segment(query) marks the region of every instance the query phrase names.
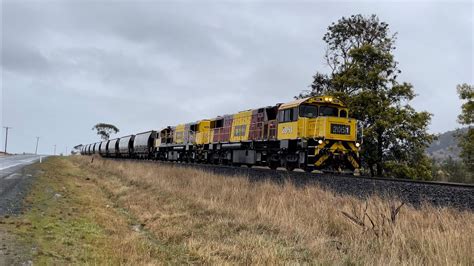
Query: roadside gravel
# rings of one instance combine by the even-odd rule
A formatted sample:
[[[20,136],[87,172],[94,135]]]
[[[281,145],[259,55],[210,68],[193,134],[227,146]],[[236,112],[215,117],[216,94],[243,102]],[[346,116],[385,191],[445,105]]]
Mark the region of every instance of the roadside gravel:
[[[0,179],[0,216],[20,214],[23,207],[23,203],[24,199],[28,193],[29,189],[34,178],[35,172],[31,166],[27,166],[11,174]]]
[[[18,221],[14,218],[21,214],[26,206],[24,204],[24,200],[29,192],[35,176],[38,172],[34,166],[24,166],[20,165],[11,169],[3,170],[0,174],[0,265],[32,265],[32,254],[33,250],[30,243],[26,243],[20,239],[15,234],[11,233],[10,228],[17,225]]]

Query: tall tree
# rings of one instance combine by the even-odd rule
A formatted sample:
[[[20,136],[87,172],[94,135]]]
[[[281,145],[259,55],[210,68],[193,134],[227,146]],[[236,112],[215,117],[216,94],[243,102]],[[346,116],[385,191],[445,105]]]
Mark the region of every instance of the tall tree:
[[[465,83],[457,86],[458,93],[461,100],[465,101],[462,105],[462,109],[461,113],[458,117],[458,120],[461,124],[469,126],[467,133],[459,136],[459,146],[461,149],[460,155],[467,167],[471,172],[474,172],[474,129],[472,126],[474,123],[474,85],[469,85]]]
[[[98,123],[91,129],[94,130],[95,130],[102,140],[107,140],[109,139],[111,134],[115,134],[119,132],[119,129],[115,126],[111,124],[102,123]]]
[[[365,17],[361,15],[354,15],[348,18],[343,17],[336,23],[332,23],[323,38],[327,45],[325,57],[327,63],[331,70],[330,74],[315,73],[310,93],[302,93],[298,97],[327,94],[338,96],[347,103],[351,111],[351,116],[358,119],[362,123],[364,130],[364,142],[361,152],[364,165],[372,175],[431,179],[431,174],[430,162],[424,154],[425,149],[433,139],[433,135],[426,133],[432,115],[425,112],[416,112],[408,103],[416,96],[410,83],[398,82],[399,69],[393,55],[395,44],[396,34],[390,34],[388,23],[380,21],[376,15]]]

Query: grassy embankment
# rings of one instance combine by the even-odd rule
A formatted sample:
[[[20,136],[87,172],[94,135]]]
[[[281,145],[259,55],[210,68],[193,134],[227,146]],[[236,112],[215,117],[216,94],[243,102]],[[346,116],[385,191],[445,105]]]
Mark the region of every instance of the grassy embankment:
[[[221,263],[225,262],[246,263],[305,262],[359,264],[473,264],[474,214],[446,208],[434,208],[427,205],[418,210],[404,204],[395,215],[399,202],[389,202],[375,197],[364,201],[346,196],[339,196],[315,187],[297,188],[290,184],[280,185],[267,182],[250,183],[243,177],[229,178],[197,170],[143,163],[106,161],[98,158],[91,164],[89,158],[76,157],[72,158],[51,158],[39,166],[43,172],[38,179],[28,199],[32,207],[23,216],[16,218],[16,226],[11,225],[11,230],[37,246],[36,262],[77,262],[143,264],[168,262],[177,263]]]

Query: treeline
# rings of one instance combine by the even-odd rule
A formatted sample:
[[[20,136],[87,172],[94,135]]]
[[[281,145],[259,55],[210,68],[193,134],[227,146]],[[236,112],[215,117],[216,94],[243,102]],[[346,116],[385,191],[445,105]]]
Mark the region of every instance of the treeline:
[[[463,125],[467,125],[468,127],[466,131],[459,131],[455,136],[458,140],[458,145],[461,149],[460,156],[461,160],[455,160],[450,157],[442,161],[433,161],[433,179],[454,182],[474,183],[474,129],[472,126],[474,122],[474,85],[462,84],[457,86],[457,90],[459,97],[463,102],[460,115],[458,117],[458,122]]]
[[[437,160],[433,159],[432,164],[432,179],[436,181],[441,181],[461,183],[474,183],[474,175],[472,174],[472,170],[468,169],[466,163],[462,160],[456,160],[451,157],[446,158],[448,159],[441,160]]]
[[[396,33],[391,33],[388,24],[379,20],[375,14],[368,17],[361,15],[354,15],[350,17],[343,17],[330,25],[323,39],[327,46],[324,58],[331,72],[327,73],[317,72],[313,77],[310,91],[304,91],[296,98],[328,94],[337,96],[347,103],[351,111],[351,116],[361,121],[364,129],[364,142],[361,149],[362,162],[364,171],[374,176],[385,176],[429,180],[440,178],[438,173],[448,173],[452,176],[462,176],[448,169],[454,169],[458,162],[435,163],[426,155],[425,150],[436,137],[426,131],[433,115],[425,111],[419,113],[409,104],[416,96],[413,86],[409,83],[399,80],[400,69],[393,53],[396,47]],[[459,118],[461,123],[472,125],[472,114],[464,114],[472,110],[472,86],[464,84],[457,87],[462,100],[468,101],[463,106],[463,113]],[[472,154],[473,136],[470,128],[468,136],[464,136],[460,144],[463,150],[463,167],[472,172]]]

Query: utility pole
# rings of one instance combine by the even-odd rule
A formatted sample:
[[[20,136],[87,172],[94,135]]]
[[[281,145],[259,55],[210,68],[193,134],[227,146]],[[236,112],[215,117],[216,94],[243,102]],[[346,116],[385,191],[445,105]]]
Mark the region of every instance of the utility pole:
[[[67,156],[68,151],[68,147],[66,145],[66,149],[65,156]]]
[[[38,145],[40,137],[36,137],[37,141],[36,142],[35,155],[37,155]]]
[[[7,153],[7,147],[8,137],[8,133],[9,129],[13,128],[12,127],[4,126],[4,127],[6,130],[5,143],[5,147],[4,152]]]
[[[53,155],[56,155],[56,144],[52,146],[54,146],[54,151]]]

